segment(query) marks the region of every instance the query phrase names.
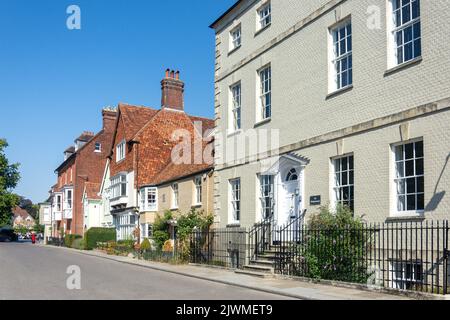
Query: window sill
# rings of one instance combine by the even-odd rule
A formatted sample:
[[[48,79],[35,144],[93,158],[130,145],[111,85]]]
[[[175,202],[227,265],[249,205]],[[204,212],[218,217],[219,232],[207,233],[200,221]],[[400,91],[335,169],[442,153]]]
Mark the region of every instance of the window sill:
[[[266,118],[268,119],[265,119],[254,124],[254,128],[264,125],[270,122],[271,122],[271,118]]]
[[[269,28],[272,24],[270,22],[269,24],[263,27],[256,31],[254,37],[256,37],[263,32]]]
[[[353,84],[347,86],[343,88],[342,88],[330,93],[326,96],[326,100],[327,100],[340,95],[352,90],[353,88]]]
[[[234,131],[227,134],[227,136],[228,138],[238,135],[242,133],[242,130],[240,129],[235,131]]]
[[[180,209],[177,207],[172,207],[174,208],[170,208],[170,211],[177,211]]]
[[[202,207],[202,203],[197,203],[199,204],[194,204],[190,207],[193,208],[201,208]]]
[[[408,211],[410,212],[394,213],[390,216],[391,217],[386,218],[386,222],[404,222],[408,221],[415,222],[420,222],[424,220],[425,220],[425,212],[423,211]]]
[[[385,77],[398,72],[402,70],[413,66],[422,62],[422,56],[418,56],[420,57],[415,58],[412,60],[408,61],[396,66],[389,69],[385,71],[384,75]]]
[[[231,223],[227,224],[227,226],[225,227],[230,228],[239,228],[240,226],[240,222],[235,222]]]
[[[232,55],[234,53],[239,50],[242,46],[243,45],[239,45],[239,46],[232,49],[228,52],[228,56]]]

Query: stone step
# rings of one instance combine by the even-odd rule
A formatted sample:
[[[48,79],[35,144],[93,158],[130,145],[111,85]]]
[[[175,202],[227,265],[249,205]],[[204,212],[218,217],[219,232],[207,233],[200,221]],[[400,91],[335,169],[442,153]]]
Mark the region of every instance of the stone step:
[[[255,260],[251,260],[250,263],[252,265],[262,265],[266,266],[271,267],[273,266],[274,262],[273,260],[265,259],[259,259],[259,258]]]
[[[275,276],[272,274],[268,273],[256,272],[243,269],[245,270],[235,270],[235,273],[238,274],[246,275],[261,278],[272,278]]]
[[[244,270],[252,271],[253,272],[266,273],[273,274],[274,272],[274,268],[263,265],[256,265],[250,264],[252,265],[246,265],[244,266]]]

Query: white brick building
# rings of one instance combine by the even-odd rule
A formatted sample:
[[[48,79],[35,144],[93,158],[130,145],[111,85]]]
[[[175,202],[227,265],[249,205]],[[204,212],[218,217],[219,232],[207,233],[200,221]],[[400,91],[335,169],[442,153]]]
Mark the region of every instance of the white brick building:
[[[234,225],[249,226],[271,215],[279,225],[287,223],[307,208],[307,215],[316,212],[320,205],[342,202],[353,207],[356,215],[364,216],[367,221],[446,219],[450,216],[450,52],[450,0],[304,0],[240,0],[211,26],[216,32],[216,160],[215,205],[217,220],[222,227]],[[256,162],[247,156],[237,157],[237,161],[223,161],[232,152],[225,146],[236,140],[239,145],[245,145],[244,139],[253,128],[261,135],[261,129],[274,130],[271,137],[279,141],[280,161],[272,166],[265,163],[267,155],[259,149]]]

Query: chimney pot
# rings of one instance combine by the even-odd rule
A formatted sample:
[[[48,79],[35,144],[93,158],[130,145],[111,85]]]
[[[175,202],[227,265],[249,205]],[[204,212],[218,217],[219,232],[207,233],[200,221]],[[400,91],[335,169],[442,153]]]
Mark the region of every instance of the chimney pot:
[[[169,75],[170,69],[166,69],[166,71],[165,78],[169,78]]]
[[[174,73],[175,73],[172,69],[170,73],[170,78],[174,79]]]
[[[176,71],[176,77],[175,77],[178,81],[180,78],[180,71]]]

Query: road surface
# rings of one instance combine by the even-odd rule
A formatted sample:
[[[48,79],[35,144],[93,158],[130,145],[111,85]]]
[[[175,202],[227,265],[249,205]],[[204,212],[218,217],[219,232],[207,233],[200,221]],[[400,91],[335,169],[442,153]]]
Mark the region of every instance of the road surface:
[[[48,300],[192,300],[285,300],[285,297],[251,290],[168,273],[85,255],[77,252],[48,247],[38,246],[27,243],[0,243],[0,300],[26,300],[31,299]],[[68,290],[67,281],[70,276],[67,272],[68,266],[78,266],[81,273],[80,282],[81,290]],[[76,286],[77,282],[70,278],[69,284]]]

